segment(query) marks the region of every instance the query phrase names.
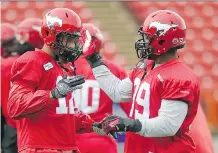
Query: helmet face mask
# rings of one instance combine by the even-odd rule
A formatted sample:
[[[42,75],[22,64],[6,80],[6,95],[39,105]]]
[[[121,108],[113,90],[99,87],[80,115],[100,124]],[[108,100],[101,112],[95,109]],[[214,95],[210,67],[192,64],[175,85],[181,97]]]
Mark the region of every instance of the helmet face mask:
[[[82,46],[80,42],[80,38],[81,36],[80,32],[75,31],[71,34],[67,32],[60,32],[60,33],[56,35],[56,42],[52,42],[51,44],[51,48],[54,53],[60,58],[64,61],[67,62],[71,62],[76,60],[82,53]]]
[[[150,39],[148,34],[142,32],[142,27],[140,27],[139,31],[138,29],[138,34],[141,35],[142,38],[137,40],[135,43],[135,48],[138,58],[143,59],[149,58],[152,54],[153,49],[152,48],[151,43],[151,39]]]

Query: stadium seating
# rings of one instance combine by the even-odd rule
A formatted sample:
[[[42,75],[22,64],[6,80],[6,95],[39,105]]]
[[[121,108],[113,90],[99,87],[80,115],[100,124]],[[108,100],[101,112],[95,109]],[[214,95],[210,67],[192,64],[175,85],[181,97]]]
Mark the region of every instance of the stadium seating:
[[[3,1],[1,11],[2,9],[2,22],[8,22],[10,23],[17,24],[26,18],[32,17],[36,17],[41,18],[50,10],[57,7],[63,7],[73,9],[81,18],[83,23],[87,22],[95,24],[97,26],[101,29],[99,21],[96,21],[93,16],[92,11],[92,10],[87,7],[85,2],[74,2],[70,1],[62,2],[58,1],[58,2],[54,1],[44,2],[29,1],[24,1],[22,2],[4,2]],[[103,32],[104,36],[105,43],[104,48],[105,54],[102,55],[104,55],[106,59],[108,59],[112,60],[116,62],[117,53],[117,47],[114,47],[115,43],[111,41],[110,37],[107,33]],[[113,49],[113,51],[112,52],[109,50]],[[122,58],[126,58],[124,57],[122,56]],[[123,63],[119,63],[117,64],[121,64]],[[113,54],[110,53],[114,52],[113,53]]]

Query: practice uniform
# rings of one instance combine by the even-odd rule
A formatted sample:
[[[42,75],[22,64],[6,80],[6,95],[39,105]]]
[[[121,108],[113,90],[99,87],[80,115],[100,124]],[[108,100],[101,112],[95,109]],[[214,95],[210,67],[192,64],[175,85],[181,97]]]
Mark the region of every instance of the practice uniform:
[[[57,83],[62,79],[64,75],[72,76],[74,74],[72,69],[68,63],[62,66],[55,61],[51,56],[40,50],[32,52],[27,52],[18,58],[15,62],[12,68],[12,74],[11,78],[12,86],[9,96],[8,110],[9,114],[13,119],[17,119],[16,124],[18,139],[18,148],[19,152],[25,153],[44,152],[42,153],[61,152],[69,152],[74,153],[79,152],[76,143],[76,130],[74,111],[72,93],[68,94],[65,98],[61,98],[53,100],[50,100],[50,91],[55,88]]]
[[[179,59],[175,59],[152,69],[155,65],[153,61],[147,61],[146,64],[142,61],[138,63],[136,67],[132,72],[130,76],[130,79],[133,85],[132,94],[134,106],[130,113],[130,117],[137,119],[144,119],[153,118],[157,117],[161,104],[161,99],[172,100],[179,100],[184,102],[188,104],[188,111],[185,119],[182,124],[180,128],[174,136],[167,137],[153,138],[144,137],[134,133],[128,131],[125,144],[125,153],[150,153],[148,152],[157,153],[195,153],[195,146],[193,141],[189,133],[189,129],[192,122],[196,114],[198,106],[199,100],[199,95],[200,91],[198,81],[196,77],[188,66],[187,66]]]
[[[10,85],[11,69],[14,62],[19,56],[9,56],[9,57],[1,59],[1,100],[2,114],[6,122],[4,123],[2,123],[2,132],[4,133],[2,139],[2,151],[5,153],[16,153],[17,151],[17,136],[15,126],[16,128],[16,122],[9,117],[7,109],[8,97],[9,95]]]

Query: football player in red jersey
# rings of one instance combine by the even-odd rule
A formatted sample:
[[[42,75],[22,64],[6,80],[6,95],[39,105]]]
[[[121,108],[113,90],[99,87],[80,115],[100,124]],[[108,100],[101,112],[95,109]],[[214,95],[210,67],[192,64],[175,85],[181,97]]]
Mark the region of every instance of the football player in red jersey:
[[[12,65],[12,61],[13,61],[18,57],[16,56],[12,56],[13,54],[16,55],[19,49],[19,42],[16,40],[15,35],[17,28],[11,24],[7,23],[3,23],[5,24],[1,24],[1,32],[2,30],[1,36],[2,52],[1,67],[1,76],[2,80],[8,79],[6,81],[2,82],[1,87],[1,105],[3,108],[3,113],[5,117],[7,122],[10,123],[9,118],[7,114],[7,107],[3,107],[6,106],[5,103],[5,101],[7,105],[8,93],[4,93],[4,91],[8,91],[9,93],[10,83],[9,79],[10,71],[8,68],[10,68]],[[8,82],[4,85],[2,85],[6,82]],[[10,65],[9,67],[7,66]]]
[[[13,63],[17,58],[21,50],[20,51],[20,46],[18,41],[16,40],[15,35],[17,28],[11,24],[7,23],[2,23],[4,24],[1,24],[1,47],[2,52],[1,67],[1,104],[2,114],[1,112],[2,121],[5,120],[5,122],[1,124],[2,128],[1,128],[2,133],[1,146],[3,152],[6,153],[16,153],[17,151],[16,131],[14,127],[14,123],[9,117],[7,111],[7,107],[8,97],[10,86],[10,71]]]
[[[1,99],[3,111],[4,117],[5,115],[6,120],[9,125],[5,125],[5,130],[6,130],[3,143],[4,144],[6,144],[2,146],[9,146],[7,147],[3,147],[3,149],[5,153],[10,152],[17,152],[17,148],[16,133],[15,129],[12,128],[15,127],[15,121],[10,118],[8,114],[7,109],[8,98],[10,87],[10,74],[11,68],[15,60],[21,55],[27,51],[32,50],[36,48],[40,48],[41,49],[44,43],[42,38],[40,37],[39,28],[41,28],[41,19],[35,18],[28,18],[20,23],[18,26],[17,30],[12,32],[11,34],[11,38],[9,38],[15,42],[16,42],[16,48],[13,48],[14,50],[9,51],[6,45],[6,49],[4,51],[5,58],[2,59],[1,64],[1,75],[2,79],[1,88],[2,88],[1,93],[2,96]],[[14,142],[14,147],[9,143],[13,140]],[[2,29],[4,31],[12,31],[12,30]],[[8,28],[13,27],[12,26],[8,27]],[[9,126],[14,126],[12,127]]]
[[[136,41],[135,46],[137,54],[141,61],[137,64],[135,68],[127,78],[122,80],[116,77],[107,67],[101,59],[100,55],[96,53],[94,43],[90,41],[90,34],[87,32],[83,34],[86,39],[83,43],[87,44],[83,49],[84,54],[91,66],[94,74],[102,89],[116,102],[133,100],[130,116],[133,119],[124,118],[114,115],[110,115],[102,121],[102,128],[105,132],[124,131],[128,131],[128,136],[125,143],[125,153],[146,153],[150,152],[157,153],[195,153],[195,145],[189,133],[189,128],[197,112],[200,90],[197,78],[189,67],[184,64],[178,57],[177,51],[185,46],[186,40],[186,25],[184,20],[177,13],[167,10],[159,10],[149,15],[145,20],[143,25],[138,32],[142,37],[140,40]]]
[[[9,56],[16,51],[18,51],[19,42],[15,39],[16,27],[11,24],[7,23],[2,23],[4,24],[1,24],[1,70],[1,109],[2,110],[1,117],[1,148],[3,152],[7,153],[11,152],[12,153],[16,153],[17,151],[16,138],[16,131],[12,126],[11,128],[10,120],[7,113],[7,102],[8,94],[10,86],[10,82],[8,78],[8,76],[10,72],[10,70],[5,71],[6,66],[8,62],[7,61],[8,56]]]
[[[90,114],[91,118],[98,122],[102,120],[105,116],[105,114],[113,114],[113,101],[101,90],[97,81],[96,81],[91,68],[84,56],[80,56],[75,63],[76,69],[77,74],[85,76],[86,81],[83,85],[83,88],[74,92],[75,98],[76,96],[75,102],[78,109],[85,113]],[[77,145],[82,153],[117,153],[117,145],[115,140],[110,137],[106,136],[101,136],[95,133],[86,133],[82,134],[78,134],[76,138]],[[96,45],[97,51],[100,51],[103,45],[103,35],[101,31],[97,27],[89,23],[85,23],[87,24],[83,24],[83,28],[87,29]],[[107,66],[118,78],[123,79],[127,77],[125,70],[119,67],[108,60],[104,60],[104,62]],[[120,103],[121,108],[128,114],[131,107],[131,103]]]
[[[73,70],[68,63],[74,61],[82,52],[82,43],[80,43],[81,36],[80,31],[82,27],[81,21],[78,15],[72,10],[65,8],[57,8],[48,12],[43,19],[41,26],[41,33],[45,43],[42,49],[39,49],[35,51],[28,51],[17,59],[12,66],[11,77],[12,86],[9,93],[8,112],[10,117],[16,120],[16,124],[18,140],[18,151],[24,153],[34,153],[38,152],[43,153],[49,153],[53,152],[64,153],[77,153],[79,151],[76,145],[75,134],[76,130],[80,132],[91,132],[93,129],[93,121],[87,116],[80,113],[76,113],[78,119],[75,118],[75,111],[73,105],[73,100],[72,95],[73,91],[82,87],[82,85],[85,81],[83,76],[75,75]]]

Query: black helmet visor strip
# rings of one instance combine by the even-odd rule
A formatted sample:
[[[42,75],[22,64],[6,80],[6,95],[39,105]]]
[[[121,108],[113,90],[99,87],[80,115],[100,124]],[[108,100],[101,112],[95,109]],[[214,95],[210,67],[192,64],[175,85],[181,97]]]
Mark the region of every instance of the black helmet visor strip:
[[[135,42],[135,48],[138,58],[142,59],[146,59],[147,58],[153,53],[153,49],[151,45],[152,41],[156,38],[157,35],[155,33],[151,39],[148,34],[144,33],[142,30],[143,27],[141,26],[138,31],[138,34],[142,36],[143,37]]]

